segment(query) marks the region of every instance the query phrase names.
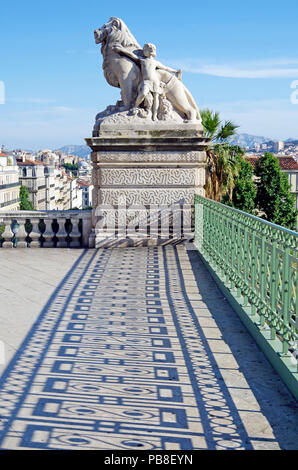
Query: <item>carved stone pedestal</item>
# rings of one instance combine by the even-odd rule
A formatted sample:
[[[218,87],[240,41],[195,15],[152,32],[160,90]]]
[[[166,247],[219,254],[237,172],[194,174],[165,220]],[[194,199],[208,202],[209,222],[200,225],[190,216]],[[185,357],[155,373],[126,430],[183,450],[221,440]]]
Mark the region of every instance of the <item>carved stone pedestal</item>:
[[[93,132],[93,137],[86,139],[87,145],[92,149],[93,175],[93,230],[90,240],[90,247],[153,245],[180,242],[192,236],[192,209],[194,193],[204,195],[206,150],[204,150],[208,141],[203,135],[201,123],[152,122],[147,120],[139,125],[123,123],[103,123]]]

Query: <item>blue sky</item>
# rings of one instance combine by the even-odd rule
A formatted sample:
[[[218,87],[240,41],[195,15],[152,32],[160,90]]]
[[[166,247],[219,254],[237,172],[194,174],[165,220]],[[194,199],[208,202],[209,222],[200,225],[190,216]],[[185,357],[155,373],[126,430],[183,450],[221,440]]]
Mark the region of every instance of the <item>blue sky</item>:
[[[287,0],[280,2],[263,0],[246,2],[214,0],[210,2],[197,0],[185,1],[152,0],[148,2],[133,1],[53,0],[48,2],[15,0],[1,5],[0,52],[0,79],[5,85],[5,104],[0,104],[0,145],[5,144],[7,148],[26,148],[36,150],[43,148],[57,148],[66,144],[84,144],[84,138],[91,135],[95,115],[109,104],[114,104],[120,97],[120,90],[109,86],[102,75],[100,47],[94,44],[93,30],[100,26],[112,16],[118,16],[124,20],[140,44],[151,41],[157,45],[157,58],[164,63],[183,70],[183,81],[192,93],[200,108],[209,107],[220,112],[223,119],[231,119],[240,126],[239,131],[279,139],[298,136],[298,104],[291,104],[291,83],[298,78],[298,30],[297,26],[298,10],[298,0]]]

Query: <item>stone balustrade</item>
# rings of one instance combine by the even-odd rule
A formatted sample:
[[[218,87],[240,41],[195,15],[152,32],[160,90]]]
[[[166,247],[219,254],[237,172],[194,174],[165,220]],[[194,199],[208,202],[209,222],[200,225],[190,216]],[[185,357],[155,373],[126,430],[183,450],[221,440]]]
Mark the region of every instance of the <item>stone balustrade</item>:
[[[5,248],[73,248],[88,247],[88,242],[91,229],[91,210],[75,210],[57,211],[28,211],[0,212],[0,247]]]

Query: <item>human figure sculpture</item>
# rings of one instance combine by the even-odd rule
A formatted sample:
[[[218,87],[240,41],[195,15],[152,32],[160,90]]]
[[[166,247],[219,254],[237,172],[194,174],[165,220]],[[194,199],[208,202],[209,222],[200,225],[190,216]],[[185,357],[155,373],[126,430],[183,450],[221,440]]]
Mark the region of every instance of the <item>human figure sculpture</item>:
[[[135,104],[135,108],[138,108],[147,98],[147,102],[152,103],[152,119],[157,120],[157,113],[159,105],[159,95],[163,93],[163,85],[157,72],[158,68],[172,73],[175,73],[180,79],[181,75],[181,70],[177,71],[169,67],[162,64],[153,58],[156,56],[156,45],[147,42],[143,47],[143,57],[140,57],[121,46],[116,45],[112,49],[130,58],[140,66],[142,79],[138,87],[138,95]],[[150,99],[150,94],[152,94],[153,100]]]
[[[161,68],[155,66],[154,52],[150,51],[150,56],[146,56],[143,49],[140,46],[123,21],[118,18],[112,17],[108,22],[94,32],[96,44],[101,44],[101,50],[103,57],[103,68],[105,77],[109,84],[121,88],[122,106],[119,110],[130,110],[135,109],[137,103],[140,105],[143,101],[147,102],[147,106],[152,108],[154,119],[156,118],[156,110],[159,92],[161,86],[166,99],[170,102],[174,109],[183,115],[186,121],[201,121],[199,110],[191,94],[181,81],[173,72],[177,72],[160,64]],[[153,102],[150,107],[150,98],[153,97]]]

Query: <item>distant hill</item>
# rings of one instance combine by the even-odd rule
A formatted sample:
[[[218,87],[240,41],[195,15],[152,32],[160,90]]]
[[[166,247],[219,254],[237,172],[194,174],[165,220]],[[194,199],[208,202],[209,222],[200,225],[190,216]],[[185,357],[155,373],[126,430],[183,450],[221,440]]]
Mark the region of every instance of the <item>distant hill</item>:
[[[260,136],[256,136],[245,133],[237,134],[229,139],[229,143],[233,145],[238,145],[242,147],[253,147],[254,143],[262,144],[271,140],[271,139],[266,137]],[[76,155],[82,158],[89,159],[91,151],[88,146],[82,145],[66,145],[56,150],[57,150],[65,153],[69,155]]]
[[[238,145],[242,147],[248,147],[252,148],[255,144],[263,144],[273,139],[267,138],[269,137],[251,135],[246,133],[241,133],[243,134],[237,134],[234,136],[229,138],[228,140],[230,144],[234,145]]]
[[[65,153],[68,155],[75,155],[80,157],[83,158],[89,159],[91,151],[90,148],[85,145],[67,145],[55,150],[57,150]]]
[[[243,133],[239,133],[234,136],[229,138],[228,142],[233,145],[238,145],[244,148],[253,148],[255,144],[262,144],[278,140],[279,139],[274,139],[263,136],[256,136],[251,134]],[[76,155],[82,158],[89,159],[91,151],[88,146],[82,145],[66,145],[56,150],[61,151],[69,155]],[[285,141],[288,144],[292,143],[297,144],[297,139],[290,138]]]

